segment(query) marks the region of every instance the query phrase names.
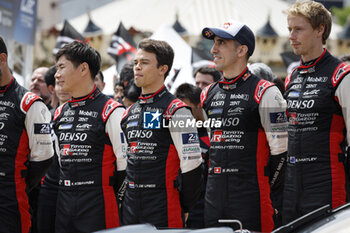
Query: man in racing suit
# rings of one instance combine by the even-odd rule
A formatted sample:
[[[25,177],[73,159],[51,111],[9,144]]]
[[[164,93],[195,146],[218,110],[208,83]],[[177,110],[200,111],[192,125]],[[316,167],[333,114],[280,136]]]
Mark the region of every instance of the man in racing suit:
[[[40,97],[20,86],[12,76],[7,63],[7,48],[2,38],[0,36],[0,108],[1,112],[0,117],[0,226],[1,232],[7,232],[26,233],[30,232],[31,225],[31,215],[29,211],[28,192],[35,186],[39,184],[40,180],[44,175],[52,160],[53,150],[50,133],[51,129],[50,124],[50,113]]]
[[[119,218],[118,209],[114,187],[119,185],[125,177],[126,157],[123,146],[124,138],[120,128],[120,122],[124,109],[119,103],[101,93],[94,83],[94,79],[100,68],[101,57],[94,49],[85,44],[76,41],[62,47],[56,55],[56,61],[57,70],[55,77],[58,81],[55,85],[60,85],[63,91],[71,93],[72,99],[57,109],[54,116],[53,125],[57,138],[56,142],[60,166],[59,188],[57,200],[56,225],[56,232],[90,232],[119,226]]]
[[[205,200],[205,211],[204,216],[207,227],[219,226],[218,219],[237,219],[242,222],[243,228],[255,231],[261,231],[265,232],[272,231],[274,227],[273,217],[274,213],[270,197],[271,186],[275,186],[281,183],[280,170],[285,160],[287,145],[286,118],[285,112],[286,104],[278,88],[268,81],[262,79],[250,73],[247,67],[247,62],[254,50],[255,43],[254,34],[247,26],[236,21],[228,21],[220,28],[204,28],[202,34],[205,38],[215,40],[211,52],[214,56],[214,61],[217,69],[223,71],[224,77],[219,81],[206,87],[203,91],[201,97],[201,103],[210,121],[211,137],[209,155],[209,172]]]
[[[345,147],[349,145],[350,109],[350,97],[349,93],[350,79],[349,74],[350,66],[334,57],[323,47],[330,33],[332,22],[331,13],[320,3],[308,1],[303,3],[298,2],[287,9],[288,25],[290,33],[289,38],[295,54],[301,55],[301,64],[287,77],[285,82],[288,116],[289,120],[288,137],[288,150],[282,219],[283,223],[287,223],[322,206],[329,204],[333,209],[346,203],[348,180],[343,164]],[[347,143],[346,139],[346,127],[347,129]],[[312,9],[312,13],[308,12]]]
[[[134,61],[134,70],[135,84],[142,88],[142,94],[138,101],[125,111],[121,124],[128,143],[128,163],[126,171],[126,179],[128,183],[123,204],[122,214],[123,224],[149,223],[159,227],[182,228],[184,224],[181,213],[186,213],[199,197],[201,189],[201,164],[202,160],[197,130],[195,126],[185,125],[186,121],[194,119],[191,112],[183,102],[170,94],[164,85],[164,80],[172,66],[174,54],[172,48],[164,41],[145,39],[140,42]],[[181,184],[176,180],[181,168]],[[179,195],[178,188],[182,189]]]

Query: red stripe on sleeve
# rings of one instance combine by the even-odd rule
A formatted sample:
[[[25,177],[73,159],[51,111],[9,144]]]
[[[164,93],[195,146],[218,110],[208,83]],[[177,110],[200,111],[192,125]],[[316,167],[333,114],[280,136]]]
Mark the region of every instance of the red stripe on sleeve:
[[[102,165],[102,186],[105,205],[105,217],[106,229],[112,228],[120,226],[118,210],[116,198],[113,186],[110,186],[110,177],[114,176],[115,166],[115,162],[116,158],[113,152],[113,148],[109,145],[105,145],[103,156]]]
[[[181,207],[180,202],[179,193],[176,187],[174,187],[174,182],[178,174],[180,163],[177,151],[174,145],[170,145],[170,146],[166,163],[166,186],[167,194],[168,228],[183,228],[183,224],[181,214]]]
[[[273,210],[271,201],[270,196],[270,192],[269,177],[265,176],[264,169],[267,165],[269,156],[269,146],[267,141],[265,132],[260,128],[258,134],[257,157],[257,171],[260,196],[260,200],[261,230],[263,232],[270,232],[274,229],[273,214]]]
[[[343,162],[339,160],[339,154],[342,153],[340,145],[344,138],[343,129],[344,131],[345,125],[344,120],[342,116],[336,115],[334,113],[331,125],[330,134],[330,143],[329,141],[330,151],[331,172],[332,180],[332,208],[336,208],[341,205],[345,204],[346,200],[345,179],[345,172]]]
[[[29,206],[28,197],[26,193],[26,186],[25,177],[22,177],[21,171],[26,170],[28,168],[24,165],[28,158],[27,157],[30,151],[29,150],[28,138],[27,134],[24,129],[20,138],[19,145],[16,156],[15,161],[15,184],[16,194],[20,215],[21,221],[22,233],[28,233],[31,227],[31,216],[29,212]]]

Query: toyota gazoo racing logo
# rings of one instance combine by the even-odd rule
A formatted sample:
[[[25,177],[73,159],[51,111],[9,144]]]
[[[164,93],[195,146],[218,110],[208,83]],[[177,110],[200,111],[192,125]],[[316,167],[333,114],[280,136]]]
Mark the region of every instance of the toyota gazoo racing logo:
[[[70,144],[63,144],[61,151],[61,155],[63,156],[67,156],[73,154],[71,153],[70,152]]]
[[[212,139],[213,142],[220,142],[225,140],[222,138],[223,133],[222,130],[216,130],[218,131],[214,131]]]
[[[214,167],[214,173],[217,174],[221,174],[221,167]]]
[[[137,151],[137,144],[139,143],[135,142],[130,142],[129,149],[129,153],[136,153]]]

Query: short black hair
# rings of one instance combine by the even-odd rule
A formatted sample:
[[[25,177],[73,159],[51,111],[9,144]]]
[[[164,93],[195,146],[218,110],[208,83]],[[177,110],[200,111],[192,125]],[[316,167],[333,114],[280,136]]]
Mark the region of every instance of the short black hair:
[[[134,76],[133,65],[134,67],[133,63],[127,62],[122,68],[120,72],[119,77],[120,80],[124,87],[124,82],[126,82],[127,83],[125,87],[126,87],[131,80],[133,80]]]
[[[272,69],[264,63],[257,62],[249,65],[248,66],[249,71],[253,74],[263,79],[271,82],[275,79],[275,75],[273,73]]]
[[[350,55],[344,55],[340,57],[340,60],[344,62],[349,62],[350,60]]]
[[[200,67],[196,70],[195,71],[193,76],[196,77],[197,72],[198,73],[207,74],[212,76],[214,81],[215,82],[219,81],[222,76],[220,71],[219,71],[212,67],[206,66],[202,66],[204,67]]]
[[[101,76],[100,77],[101,81],[104,82],[104,76],[101,70],[97,73]],[[97,75],[96,74],[96,76],[97,76]]]
[[[61,56],[65,55],[67,60],[71,61],[73,64],[75,68],[81,64],[85,62],[88,64],[90,71],[92,80],[94,80],[101,67],[101,57],[99,53],[94,49],[88,45],[81,42],[75,41],[72,42],[68,44],[67,44],[59,50],[55,56],[57,62]]]
[[[168,75],[172,67],[174,56],[174,52],[172,48],[167,42],[158,40],[150,39],[146,38],[146,39],[141,40],[138,46],[138,48],[150,53],[154,53],[156,55],[157,63],[158,61],[157,67],[161,66],[162,65],[167,65],[168,69],[164,76],[165,79]]]
[[[200,103],[200,97],[202,90],[197,86],[188,83],[184,83],[177,87],[177,88],[175,92],[175,96],[180,99],[183,100],[184,98],[188,98],[191,102],[192,103],[196,105]]]
[[[51,66],[47,71],[44,76],[45,81],[47,86],[52,85],[54,88],[55,86],[55,78],[54,76],[57,70],[57,68],[54,64],[54,66]]]
[[[6,53],[4,54],[8,55],[7,48],[5,43],[2,37],[0,35],[0,53]]]
[[[128,84],[126,88],[125,86],[124,93],[124,97],[125,97],[132,101],[132,102],[136,102],[141,94],[141,90],[143,90],[139,87],[138,87],[134,84],[134,80],[131,80]]]

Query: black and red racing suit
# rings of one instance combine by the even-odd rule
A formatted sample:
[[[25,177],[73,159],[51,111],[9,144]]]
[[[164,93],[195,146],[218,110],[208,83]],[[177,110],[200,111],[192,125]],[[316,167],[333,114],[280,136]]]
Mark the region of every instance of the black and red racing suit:
[[[53,148],[50,133],[51,130],[50,123],[51,116],[49,111],[39,96],[28,91],[17,83],[14,77],[11,82],[4,87],[0,87],[0,192],[0,231],[12,233],[29,233],[31,226],[31,215],[29,210],[28,193],[33,187],[39,184],[40,180],[44,175],[51,162],[51,158],[53,154]]]
[[[247,68],[238,76],[229,80],[224,78],[206,88],[201,95],[201,103],[210,121],[210,128],[209,173],[206,192],[204,218],[207,227],[220,226],[218,219],[237,219],[241,221],[245,229],[267,232],[273,230],[274,226],[273,217],[274,213],[270,197],[270,178],[273,184],[281,183],[277,168],[285,159],[287,147],[286,116],[285,112],[286,104],[279,90],[273,84],[250,73]]]
[[[182,212],[188,212],[189,208],[194,205],[201,193],[201,167],[202,159],[197,128],[190,123],[193,117],[190,111],[182,101],[176,98],[163,86],[160,90],[151,95],[140,97],[137,102],[125,111],[121,124],[128,143],[128,148],[127,152],[128,158],[126,173],[126,179],[128,183],[123,204],[122,216],[123,224],[129,224],[150,223],[157,227],[183,228]],[[179,194],[177,177],[181,168],[181,192]]]
[[[57,137],[56,150],[58,152],[60,167],[59,188],[57,200],[56,223],[56,232],[89,232],[116,227],[120,225],[119,220],[119,215],[114,186],[119,185],[123,180],[125,176],[126,159],[124,143],[125,139],[120,127],[120,122],[124,109],[119,103],[101,93],[95,86],[94,90],[88,95],[84,97],[76,99],[74,98],[58,108],[55,113],[53,127]]]
[[[288,150],[282,219],[285,224],[328,203],[334,208],[346,203],[347,181],[343,164],[344,158],[344,149],[349,142],[350,112],[350,94],[349,90],[350,82],[350,66],[334,57],[325,49],[323,55],[307,64],[302,64],[294,70],[286,79],[285,85],[289,123],[288,136]],[[347,131],[348,142],[345,141],[346,127]]]

